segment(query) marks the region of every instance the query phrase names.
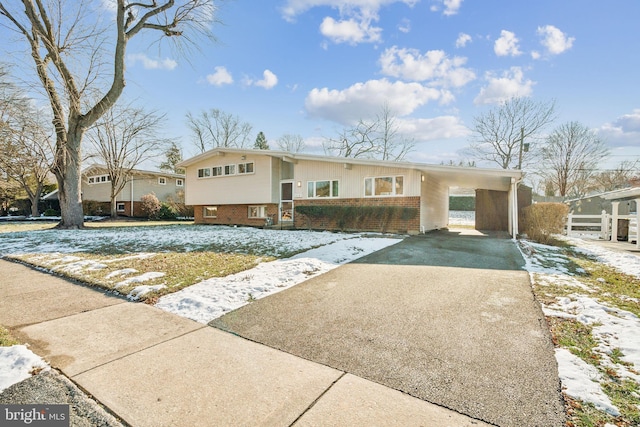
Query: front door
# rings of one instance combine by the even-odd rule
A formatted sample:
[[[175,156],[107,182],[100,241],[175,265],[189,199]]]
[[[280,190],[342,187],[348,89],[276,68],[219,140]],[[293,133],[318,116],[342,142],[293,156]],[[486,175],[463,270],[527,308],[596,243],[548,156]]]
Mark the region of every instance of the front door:
[[[293,222],[293,182],[281,182],[281,190],[280,213],[280,221],[285,222]]]

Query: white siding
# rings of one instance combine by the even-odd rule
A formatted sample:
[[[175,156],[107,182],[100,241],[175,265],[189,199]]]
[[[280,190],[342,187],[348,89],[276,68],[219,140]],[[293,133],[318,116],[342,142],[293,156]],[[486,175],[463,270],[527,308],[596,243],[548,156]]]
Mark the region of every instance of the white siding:
[[[421,173],[416,170],[388,167],[357,165],[351,165],[349,169],[344,166],[349,160],[345,158],[345,163],[337,163],[300,160],[295,166],[294,199],[307,199],[307,182],[322,180],[339,180],[339,198],[364,198],[364,179],[367,177],[404,176],[403,196],[420,196],[420,181]],[[300,181],[300,187],[296,186]]]
[[[240,154],[227,154],[223,156],[214,156],[187,167],[186,174],[188,183],[185,194],[186,205],[275,203],[278,201],[279,193],[274,193],[274,187],[277,188],[277,181],[274,186],[274,169],[271,157],[264,155],[248,155],[243,160]],[[202,178],[198,178],[198,169],[207,168],[235,164],[237,169],[239,163],[247,163],[254,162],[254,174],[237,175]]]
[[[421,228],[427,231],[446,227],[448,225],[449,207],[449,190],[448,186],[433,178],[426,176],[425,180],[422,184],[420,207],[420,224]]]

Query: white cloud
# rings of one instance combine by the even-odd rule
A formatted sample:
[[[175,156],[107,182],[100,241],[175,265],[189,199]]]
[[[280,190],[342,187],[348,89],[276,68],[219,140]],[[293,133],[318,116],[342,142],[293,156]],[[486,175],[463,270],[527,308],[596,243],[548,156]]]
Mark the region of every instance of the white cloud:
[[[270,89],[276,86],[278,82],[278,78],[277,77],[274,73],[267,69],[263,72],[263,79],[256,82],[255,83],[256,86],[262,87],[266,89]]]
[[[432,101],[448,102],[451,98],[446,91],[430,88],[418,83],[390,82],[384,78],[380,80],[371,80],[364,83],[357,83],[344,90],[331,90],[327,88],[320,89],[316,88],[310,91],[305,100],[305,108],[308,114],[312,117],[322,118],[346,125],[353,124],[359,120],[374,116],[384,104],[399,117],[405,116],[412,113],[415,109]]]
[[[421,142],[465,137],[470,134],[470,130],[463,124],[459,117],[453,116],[441,116],[433,118],[413,118],[397,119],[396,122],[401,133],[409,137],[415,138],[416,141]]]
[[[320,32],[335,43],[347,43],[353,45],[365,42],[377,42],[381,40],[382,28],[371,25],[372,20],[366,19],[359,20],[351,19],[337,21],[330,17],[325,17],[320,26]]]
[[[411,20],[404,18],[398,26],[398,30],[404,33],[409,33],[411,30]]]
[[[532,59],[536,60],[541,58],[541,54],[537,51],[532,51],[531,54]]]
[[[604,124],[598,131],[598,134],[605,140],[608,145],[616,147],[633,146],[640,147],[640,109],[634,109],[632,113],[623,115],[619,117],[613,122]]]
[[[499,56],[516,56],[522,53],[519,49],[518,43],[519,41],[514,33],[506,30],[502,30],[500,38],[495,41],[494,48],[494,52]]]
[[[472,41],[472,37],[468,34],[464,33],[459,33],[459,35],[457,39],[455,44],[456,48],[458,48],[465,47],[467,43],[471,42]]]
[[[141,63],[145,69],[159,69],[172,70],[177,67],[177,63],[174,59],[167,58],[159,60],[150,58],[146,55],[142,53],[132,54],[127,55],[127,59],[132,66],[137,63]]]
[[[474,100],[474,104],[484,104],[501,103],[515,96],[523,97],[531,95],[534,83],[532,80],[525,80],[523,70],[519,67],[511,67],[511,69],[504,72],[500,77],[492,73],[487,73],[485,77],[488,82],[486,86],[481,89],[479,94]]]
[[[549,54],[556,55],[562,53],[571,48],[575,39],[574,37],[569,37],[555,26],[549,25],[542,27],[538,27],[537,34],[542,37],[541,43]]]
[[[313,8],[325,6],[337,9],[342,13],[348,13],[351,11],[366,11],[377,12],[381,7],[396,3],[403,3],[413,7],[419,0],[287,0],[285,5],[281,10],[284,18],[288,20],[292,20],[297,16]]]
[[[443,14],[449,16],[457,14],[462,4],[462,0],[435,0],[439,4],[435,4],[431,6],[430,11],[437,12],[441,10],[441,3],[444,7]]]
[[[224,66],[218,66],[214,68],[215,72],[206,76],[207,83],[217,86],[221,86],[225,84],[232,84],[234,80],[232,76]]]
[[[399,48],[394,46],[382,52],[380,59],[382,74],[407,80],[420,81],[429,81],[433,84],[448,87],[460,87],[475,79],[475,73],[469,69],[463,67],[467,59],[463,57],[456,57],[450,58],[443,50],[432,50],[422,54],[416,49]]]

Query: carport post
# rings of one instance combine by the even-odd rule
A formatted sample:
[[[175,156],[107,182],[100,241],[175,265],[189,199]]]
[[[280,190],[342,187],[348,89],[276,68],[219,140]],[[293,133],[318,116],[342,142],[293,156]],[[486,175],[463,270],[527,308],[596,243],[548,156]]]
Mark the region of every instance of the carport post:
[[[515,241],[518,231],[518,201],[517,194],[518,180],[515,178],[511,178],[511,198],[512,202],[511,213],[512,237]]]
[[[611,236],[610,240],[613,242],[617,242],[618,228],[619,203],[621,203],[618,201],[612,201],[612,215],[611,222],[612,220],[611,227]]]

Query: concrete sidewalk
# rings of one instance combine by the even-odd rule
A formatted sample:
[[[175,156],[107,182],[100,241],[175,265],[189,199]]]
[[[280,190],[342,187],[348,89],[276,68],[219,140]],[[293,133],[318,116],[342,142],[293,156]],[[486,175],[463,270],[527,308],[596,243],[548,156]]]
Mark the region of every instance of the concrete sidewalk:
[[[59,370],[131,426],[251,425],[260,426],[376,425],[477,426],[487,424],[337,369],[313,362],[165,312],[150,306],[134,303],[13,263],[0,260],[0,324],[6,327]]]

